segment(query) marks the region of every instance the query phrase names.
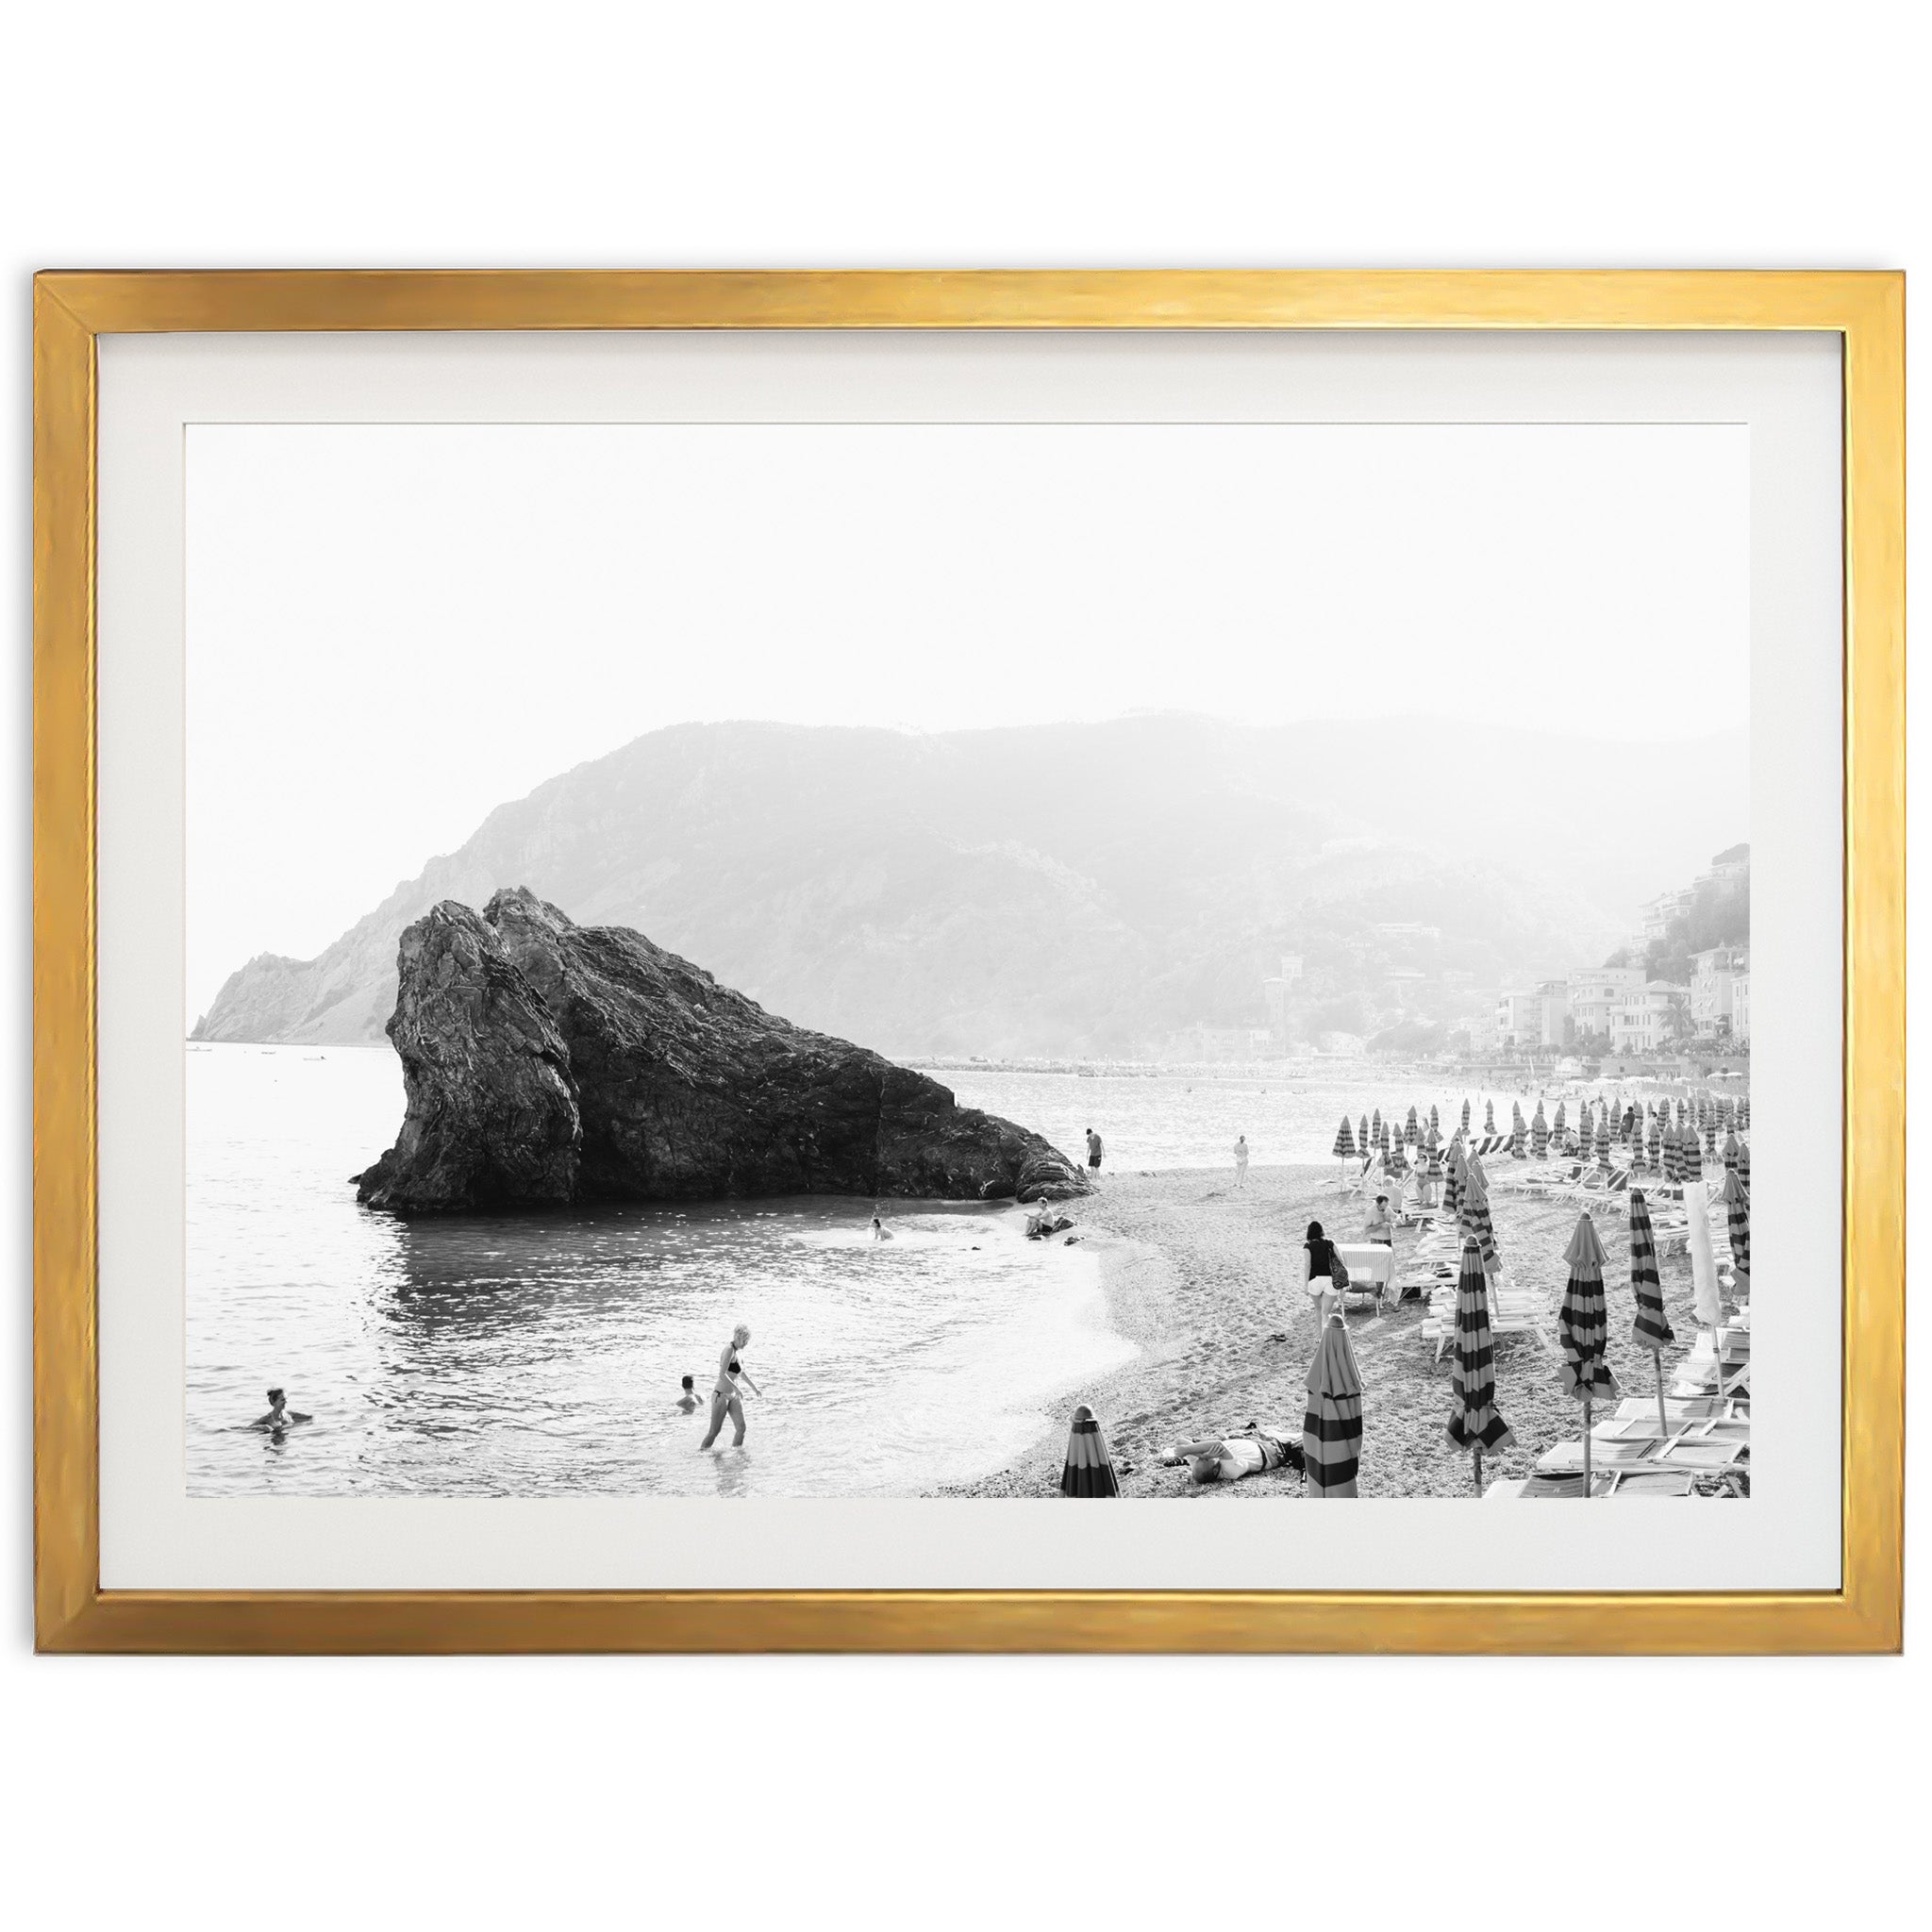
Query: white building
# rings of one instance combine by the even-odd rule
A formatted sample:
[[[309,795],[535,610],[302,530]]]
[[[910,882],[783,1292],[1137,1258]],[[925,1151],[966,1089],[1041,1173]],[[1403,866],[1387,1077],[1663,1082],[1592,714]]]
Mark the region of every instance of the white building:
[[[1611,1018],[1624,996],[1645,985],[1642,967],[1603,967],[1572,971],[1567,983],[1569,1015],[1576,1037],[1612,1035]]]
[[[1700,1039],[1727,1035],[1734,1031],[1734,991],[1738,975],[1748,971],[1748,955],[1739,946],[1718,946],[1691,956],[1690,1009],[1694,1032]]]
[[[1733,976],[1732,987],[1731,1037],[1741,1042],[1748,1042],[1751,1037],[1750,1002],[1750,975],[1748,963]]]
[[[1623,1055],[1653,1054],[1670,1043],[1676,1034],[1676,1017],[1688,1008],[1689,990],[1680,984],[1654,981],[1622,990],[1610,1013],[1607,1029],[1613,1052]]]

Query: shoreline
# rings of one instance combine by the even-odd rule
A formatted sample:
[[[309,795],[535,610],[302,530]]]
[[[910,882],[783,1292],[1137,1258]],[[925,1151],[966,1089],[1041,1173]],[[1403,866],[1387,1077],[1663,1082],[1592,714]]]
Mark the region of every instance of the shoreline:
[[[921,1493],[953,1497],[1057,1497],[1073,1406],[1089,1403],[1106,1432],[1123,1497],[1301,1499],[1301,1478],[1290,1468],[1229,1484],[1193,1485],[1185,1468],[1159,1464],[1161,1444],[1238,1432],[1253,1422],[1300,1436],[1315,1328],[1301,1280],[1300,1245],[1310,1218],[1345,1240],[1357,1238],[1362,1207],[1337,1187],[1335,1163],[1250,1168],[1246,1188],[1237,1188],[1231,1167],[1107,1174],[1095,1194],[1063,1206],[1099,1266],[1108,1325],[1141,1351],[1133,1359],[1069,1394],[1042,1435],[1007,1467],[969,1483],[941,1485]],[[1346,1317],[1364,1387],[1361,1497],[1473,1497],[1471,1459],[1447,1441],[1451,1369],[1421,1334],[1426,1303],[1388,1301],[1385,1314],[1357,1303]],[[1484,1461],[1487,1481],[1527,1474],[1550,1446],[1581,1434],[1581,1407],[1561,1391],[1556,1357],[1528,1334],[1496,1339],[1497,1406],[1516,1435],[1516,1446]],[[1491,1204],[1505,1270],[1549,1287],[1553,1319],[1568,1274],[1560,1256],[1581,1212],[1577,1202],[1535,1200],[1492,1185]],[[1646,1395],[1655,1385],[1652,1359],[1630,1342],[1627,1213],[1623,1196],[1591,1211],[1605,1247],[1611,1365],[1625,1394]],[[1665,1305],[1679,1340],[1665,1355],[1666,1378],[1695,1338],[1689,1260],[1680,1255],[1658,1260]],[[1395,1241],[1398,1280],[1418,1238],[1404,1228]]]

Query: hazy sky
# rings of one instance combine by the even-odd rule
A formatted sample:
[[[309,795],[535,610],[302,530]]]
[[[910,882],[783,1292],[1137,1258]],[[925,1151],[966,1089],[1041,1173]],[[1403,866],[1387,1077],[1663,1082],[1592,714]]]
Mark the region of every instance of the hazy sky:
[[[1180,708],[1267,722],[1412,713],[1620,739],[1695,737],[1748,724],[1748,440],[1728,425],[193,425],[188,435],[189,1005],[203,1011],[228,972],[260,950],[311,957],[433,855],[460,845],[491,807],[654,728],[678,721],[751,718],[942,729]]]

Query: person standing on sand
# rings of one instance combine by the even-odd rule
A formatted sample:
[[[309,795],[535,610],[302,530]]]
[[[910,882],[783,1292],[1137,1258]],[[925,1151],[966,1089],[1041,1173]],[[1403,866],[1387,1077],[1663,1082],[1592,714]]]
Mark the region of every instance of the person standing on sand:
[[[1091,1126],[1085,1130],[1088,1153],[1088,1166],[1091,1171],[1097,1173],[1101,1166],[1103,1155],[1103,1143],[1100,1136]]]
[[[734,1329],[732,1340],[721,1353],[719,1371],[712,1396],[709,1428],[699,1448],[708,1451],[718,1437],[727,1414],[735,1425],[733,1447],[741,1446],[745,1439],[746,1423],[740,1391],[741,1383],[755,1394],[762,1392],[742,1367],[738,1354],[752,1339],[748,1326],[741,1324]]]
[[[1323,1224],[1312,1220],[1307,1226],[1305,1243],[1306,1290],[1313,1304],[1317,1335],[1325,1326],[1329,1314],[1340,1307],[1341,1298],[1333,1289],[1335,1256],[1333,1244],[1324,1237]]]
[[[1249,1163],[1249,1151],[1244,1135],[1240,1135],[1234,1148],[1237,1183],[1238,1188],[1244,1186]]]

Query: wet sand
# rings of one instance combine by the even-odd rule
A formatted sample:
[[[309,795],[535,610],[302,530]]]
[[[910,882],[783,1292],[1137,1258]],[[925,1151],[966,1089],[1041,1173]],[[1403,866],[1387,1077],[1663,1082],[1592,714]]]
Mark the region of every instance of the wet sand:
[[[1136,1360],[1066,1400],[1090,1402],[1107,1432],[1124,1496],[1206,1499],[1298,1498],[1301,1478],[1290,1469],[1228,1484],[1194,1486],[1184,1468],[1161,1466],[1157,1452],[1165,1443],[1241,1433],[1253,1422],[1300,1437],[1315,1329],[1301,1278],[1301,1241],[1311,1218],[1342,1242],[1359,1240],[1363,1206],[1336,1187],[1337,1163],[1253,1169],[1240,1190],[1231,1170],[1106,1174],[1095,1196],[1069,1205],[1082,1241],[1100,1260],[1111,1324],[1141,1348]],[[1364,1388],[1361,1496],[1472,1496],[1471,1458],[1451,1447],[1444,1431],[1452,1398],[1449,1363],[1420,1332],[1426,1304],[1388,1300],[1380,1316],[1368,1302],[1354,1302],[1347,1319]],[[1485,1480],[1526,1474],[1551,1445],[1581,1435],[1581,1407],[1561,1390],[1555,1355],[1526,1335],[1497,1338],[1497,1407],[1517,1436],[1516,1446],[1485,1462]],[[1490,1160],[1491,1206],[1506,1275],[1525,1275],[1549,1289],[1553,1321],[1568,1275],[1561,1256],[1580,1211],[1576,1203],[1525,1200],[1501,1186],[1507,1161]],[[1632,1345],[1626,1196],[1591,1213],[1605,1247],[1610,1362],[1624,1394],[1649,1396],[1656,1387],[1651,1355]],[[1005,1471],[943,1494],[1018,1497],[1057,1494],[1066,1438],[1059,1426]],[[1658,1261],[1666,1306],[1678,1343],[1664,1355],[1665,1376],[1694,1342],[1690,1261],[1682,1255]],[[1418,1235],[1397,1231],[1398,1280]]]

